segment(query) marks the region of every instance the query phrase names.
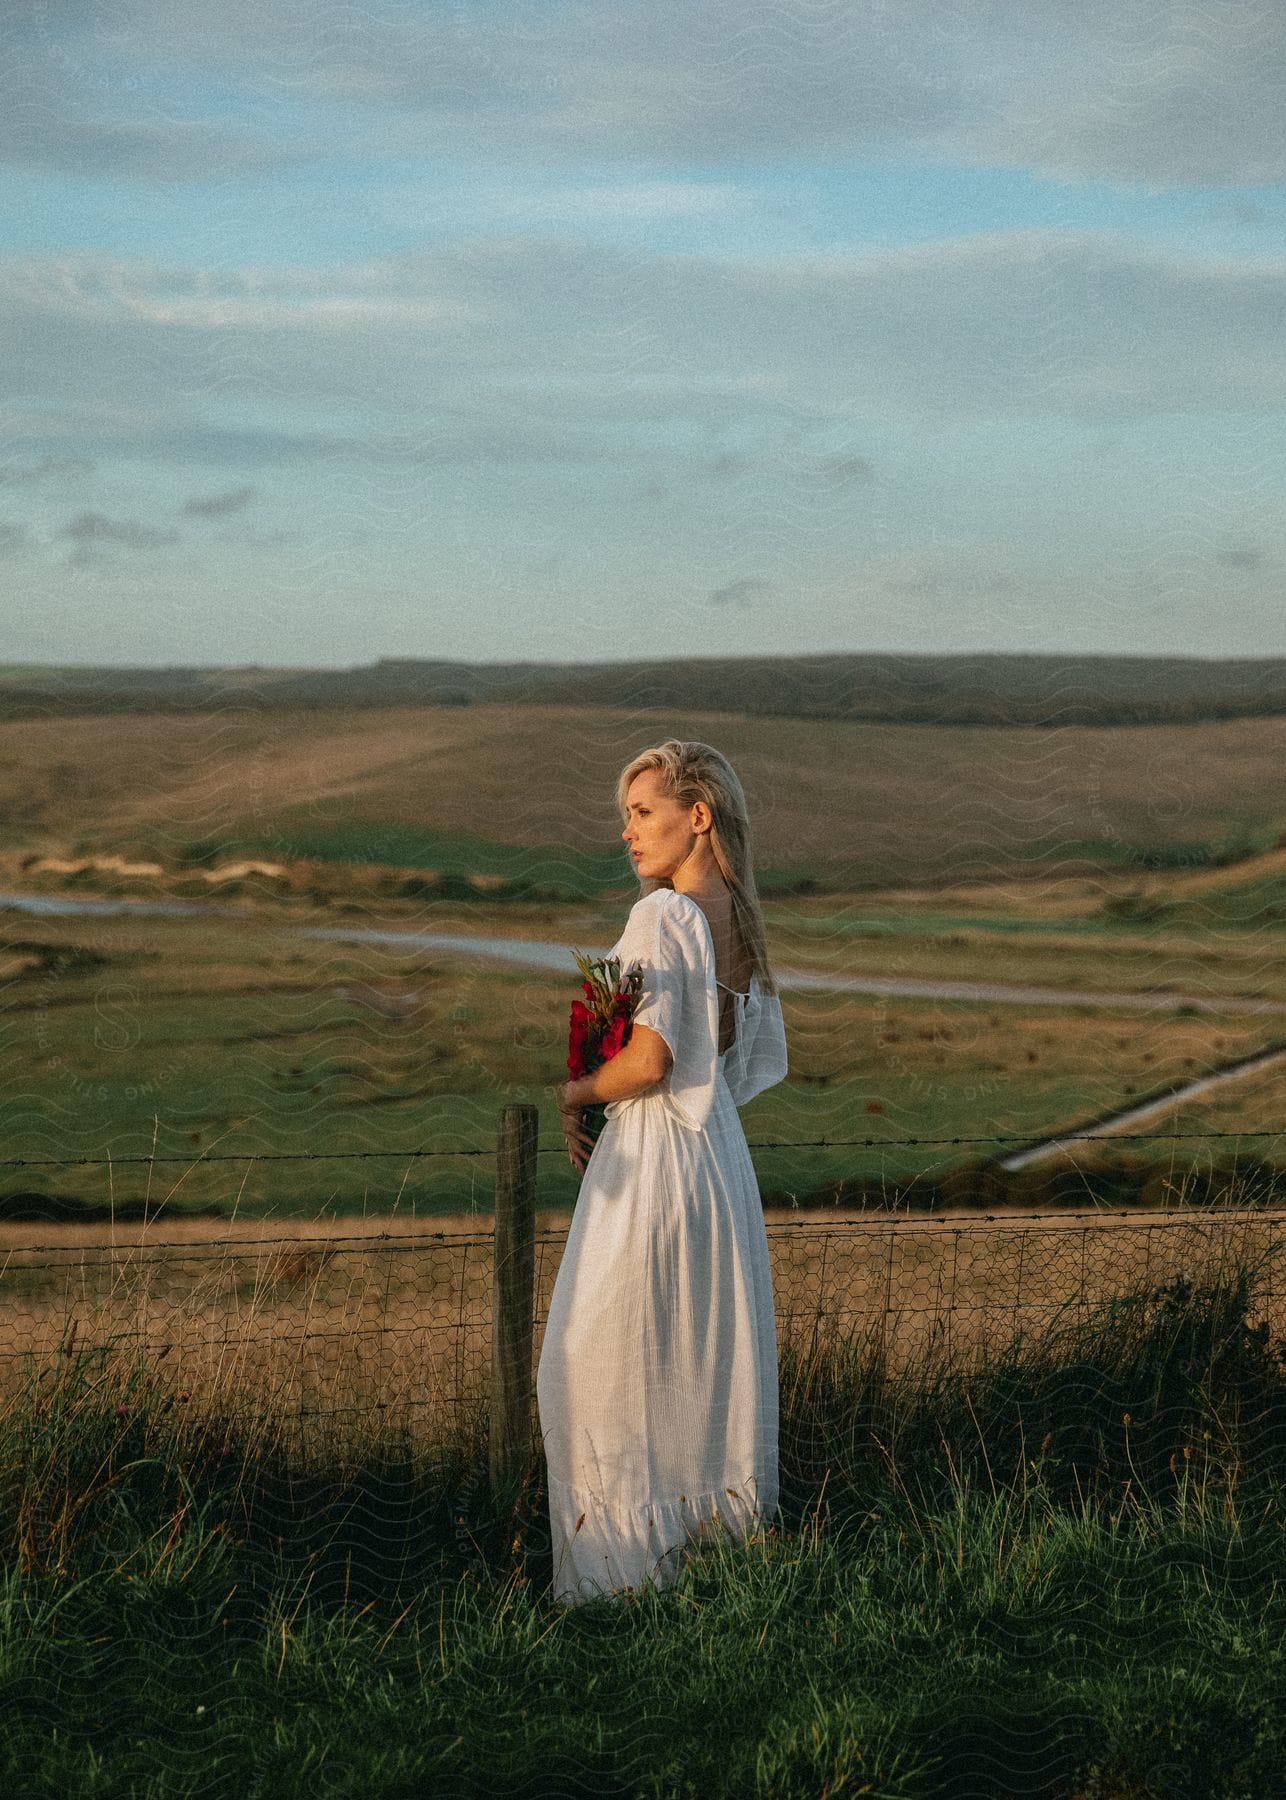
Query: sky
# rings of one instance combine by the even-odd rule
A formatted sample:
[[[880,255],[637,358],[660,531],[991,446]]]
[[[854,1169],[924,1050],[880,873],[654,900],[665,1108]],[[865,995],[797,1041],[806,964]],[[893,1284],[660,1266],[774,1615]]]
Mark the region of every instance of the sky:
[[[1286,11],[1271,1],[1065,0],[1054,10],[1022,0],[647,0],[363,0],[360,6],[124,0],[0,0],[0,661],[31,663],[349,667],[389,656],[545,662],[798,652],[1040,652],[1241,656],[1286,655]]]

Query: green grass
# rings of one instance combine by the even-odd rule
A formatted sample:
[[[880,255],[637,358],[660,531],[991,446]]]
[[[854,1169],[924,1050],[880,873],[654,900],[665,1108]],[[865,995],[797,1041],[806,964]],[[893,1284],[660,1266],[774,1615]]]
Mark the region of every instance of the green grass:
[[[180,859],[197,868],[245,858],[300,859],[357,866],[384,865],[395,871],[433,870],[455,899],[467,897],[464,879],[473,874],[503,880],[507,898],[581,902],[635,887],[635,877],[623,844],[592,851],[558,843],[535,846],[464,833],[437,830],[394,818],[369,817],[355,807],[353,817],[321,825],[307,808],[297,818],[289,810],[276,815],[268,833],[254,819],[179,847]],[[823,884],[811,864],[764,865],[756,874],[761,894],[820,891]],[[153,841],[144,836],[135,848],[138,855],[174,856],[174,846],[166,840]],[[86,847],[108,848],[108,836],[86,841]],[[409,893],[415,888],[413,875],[404,883]]]
[[[544,890],[567,890],[570,897],[579,897],[632,879],[624,845],[611,850],[591,851],[555,844],[533,847],[463,833],[440,831],[395,819],[359,815],[321,826],[307,816],[295,820],[288,811],[276,817],[272,834],[257,838],[252,824],[234,835],[238,853],[356,863],[384,863],[396,868],[435,868],[445,874],[465,875],[471,873],[505,877],[515,883]]]
[[[1092,912],[1066,916],[989,916],[916,907],[883,912],[863,907],[855,912],[837,910],[830,918],[795,917],[791,928],[800,935],[835,942],[887,938],[936,939],[943,948],[959,947],[966,933],[1013,937],[1116,938],[1127,944],[1130,938],[1163,924],[1197,934],[1212,927],[1242,929],[1286,923],[1286,881],[1265,878],[1231,887],[1211,889],[1196,895],[1170,898],[1132,893],[1111,896]]]
[[[1254,932],[1266,927],[1286,925],[1286,880],[1263,878],[1231,886],[1213,889],[1175,902],[1171,914],[1175,922],[1215,932],[1234,930]]]
[[[567,1009],[576,983],[569,953],[567,975],[492,965],[463,955],[290,937],[265,918],[14,918],[0,935],[0,956],[13,958],[6,998],[6,1158],[99,1158],[92,1166],[0,1169],[0,1202],[37,1207],[41,1195],[87,1217],[149,1194],[152,1207],[238,1209],[239,1216],[343,1217],[399,1209],[419,1216],[490,1209],[498,1117],[507,1102],[540,1107],[541,1206],[570,1210],[580,1185],[564,1154],[552,1096],[565,1071]],[[850,1180],[898,1185],[968,1166],[986,1147],[893,1140],[1019,1139],[1049,1134],[1256,1051],[1280,1036],[1280,1021],[1248,1014],[1139,1013],[787,991],[784,997],[791,1075],[741,1112],[765,1199],[784,1205]],[[1004,915],[865,913],[785,902],[769,912],[781,961],[922,978],[985,979],[1066,987],[1273,989],[1278,980],[1272,940],[1259,931],[1240,940],[1114,925],[1110,963],[1092,937],[1014,931]],[[1279,1128],[1274,1092],[1249,1085],[1211,1096],[1185,1114],[1185,1130]],[[527,929],[561,942],[606,948],[621,923],[621,910],[547,908]],[[377,922],[458,932],[466,909],[448,905]],[[502,906],[488,904],[476,919],[482,931],[515,929]]]
[[[749,1546],[708,1540],[672,1589],[563,1609],[553,1605],[542,1461],[493,1495],[485,1476],[485,1410],[464,1412],[452,1442],[426,1448],[372,1414],[332,1422],[305,1451],[238,1417],[183,1419],[160,1369],[83,1349],[31,1379],[0,1423],[0,1680],[7,1703],[0,1780],[24,1795],[434,1796],[598,1792],[704,1800],[717,1797],[1039,1795],[1068,1800],[1272,1800],[1284,1790],[1286,1351],[1248,1320],[1262,1271],[1238,1267],[1120,1295],[1086,1318],[968,1365],[942,1354],[894,1377],[870,1338],[782,1342],[782,1511]]]
[[[1086,862],[1107,870],[1137,870],[1141,873],[1181,873],[1221,867],[1274,849],[1280,840],[1280,827],[1268,810],[1262,810],[1252,819],[1240,822],[1226,818],[1220,829],[1208,835],[1179,839],[1117,835],[1083,838],[1058,838],[1056,849],[1057,862]]]

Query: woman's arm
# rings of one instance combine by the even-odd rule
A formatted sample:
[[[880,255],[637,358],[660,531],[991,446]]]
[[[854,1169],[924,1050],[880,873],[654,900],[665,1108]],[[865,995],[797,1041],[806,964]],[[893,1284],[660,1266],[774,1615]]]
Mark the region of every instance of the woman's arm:
[[[632,1098],[652,1087],[664,1078],[673,1060],[665,1038],[644,1024],[632,1026],[629,1040],[619,1052],[590,1074],[565,1083],[561,1090],[565,1108],[571,1108]]]

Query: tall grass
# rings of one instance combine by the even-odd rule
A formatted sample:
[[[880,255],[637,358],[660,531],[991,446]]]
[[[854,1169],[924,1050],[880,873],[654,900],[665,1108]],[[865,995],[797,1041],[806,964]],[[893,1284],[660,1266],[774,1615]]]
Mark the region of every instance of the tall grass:
[[[1280,1795],[1286,1758],[1282,1492],[1286,1476],[1286,1351],[1253,1316],[1270,1264],[1235,1257],[1104,1299],[1086,1315],[966,1356],[940,1341],[895,1364],[878,1330],[793,1329],[780,1340],[782,1510],[748,1545],[716,1535],[695,1545],[677,1586],[564,1610],[551,1602],[546,1499],[538,1445],[520,1480],[493,1494],[486,1479],[486,1409],[461,1406],[452,1431],[429,1447],[375,1409],[337,1416],[303,1438],[265,1416],[247,1423],[237,1395],[192,1412],[161,1362],[129,1345],[71,1343],[29,1371],[0,1414],[0,1674],[7,1706],[0,1779],[20,1793],[387,1795],[633,1793],[651,1796],[1040,1795],[1233,1799]]]

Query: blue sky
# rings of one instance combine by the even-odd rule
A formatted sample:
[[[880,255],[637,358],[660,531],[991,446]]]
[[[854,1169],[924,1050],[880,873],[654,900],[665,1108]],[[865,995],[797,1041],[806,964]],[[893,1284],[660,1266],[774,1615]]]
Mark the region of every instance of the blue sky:
[[[7,591],[0,656],[11,661],[347,666],[385,656],[553,660],[803,651],[1055,651],[1255,656],[1286,654],[1286,139],[1280,127],[1286,16],[1263,5],[1071,0],[1051,15],[1012,0],[781,7],[730,0],[415,5],[284,10],[224,0],[206,16],[161,0],[48,0],[5,24],[0,72],[0,418],[0,576]]]

